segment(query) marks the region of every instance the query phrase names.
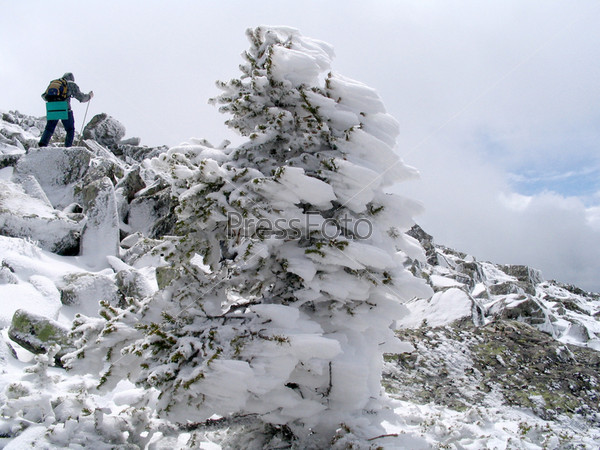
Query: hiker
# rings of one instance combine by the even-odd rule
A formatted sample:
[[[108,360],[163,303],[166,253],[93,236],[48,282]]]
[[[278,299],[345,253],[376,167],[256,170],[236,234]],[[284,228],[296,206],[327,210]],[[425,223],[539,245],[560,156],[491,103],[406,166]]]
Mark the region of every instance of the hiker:
[[[71,147],[74,139],[75,129],[75,123],[73,114],[70,103],[70,98],[74,97],[81,103],[90,101],[93,96],[93,90],[86,94],[82,93],[79,87],[74,81],[73,73],[67,72],[60,79],[52,81],[46,91],[42,94],[42,98],[49,103],[61,101],[66,101],[66,113],[67,117],[61,120],[66,132],[65,147]],[[47,146],[54,132],[59,119],[51,119],[49,118],[39,143],[39,147],[43,147]]]

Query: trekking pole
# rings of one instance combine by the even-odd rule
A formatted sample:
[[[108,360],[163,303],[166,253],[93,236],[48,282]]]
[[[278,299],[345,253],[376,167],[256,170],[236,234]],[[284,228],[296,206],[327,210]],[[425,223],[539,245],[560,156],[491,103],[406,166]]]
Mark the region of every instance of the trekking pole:
[[[90,99],[87,103],[86,110],[84,116],[80,133],[80,137],[79,139],[78,146],[80,146],[83,137],[82,132],[83,134],[83,129],[85,125],[85,121],[87,116],[88,111],[90,102],[91,102],[91,97]]]

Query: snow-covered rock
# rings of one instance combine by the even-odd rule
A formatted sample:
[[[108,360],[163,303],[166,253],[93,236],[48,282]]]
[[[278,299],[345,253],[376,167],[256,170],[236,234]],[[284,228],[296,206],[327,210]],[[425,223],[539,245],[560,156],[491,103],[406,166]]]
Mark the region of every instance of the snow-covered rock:
[[[121,194],[126,200],[127,202],[131,202],[134,198],[137,193],[142,190],[146,188],[146,184],[141,174],[141,170],[139,164],[134,167],[125,173],[125,174],[119,181],[116,186],[116,190],[120,190]]]
[[[413,302],[407,306],[416,312],[398,325],[409,328],[421,325],[418,319],[426,320],[431,327],[448,324],[462,317],[468,317],[466,302],[461,308],[454,304],[455,295],[447,296],[446,292],[451,292],[473,300],[472,321],[479,326],[497,320],[515,320],[529,324],[560,341],[600,349],[600,326],[597,317],[600,312],[600,295],[586,292],[576,288],[553,281],[544,281],[540,271],[521,265],[498,265],[488,262],[480,262],[465,254],[433,243],[433,238],[416,225],[410,233],[422,242],[428,253],[427,264],[413,262],[413,272],[419,276],[425,277],[437,293],[432,299]],[[440,312],[448,320],[441,320]]]
[[[25,154],[26,150],[31,147],[36,145],[45,126],[45,118],[36,118],[22,114],[17,111],[0,111],[0,169],[6,165],[13,165],[18,159],[20,155]],[[64,130],[59,128],[56,133],[64,137]]]
[[[411,314],[401,319],[396,322],[397,326],[408,328],[431,327],[436,327],[450,324],[458,320],[472,317],[473,311],[476,307],[474,301],[468,293],[461,289],[456,287],[450,287],[449,289],[437,292],[429,299],[419,299],[409,303],[406,305]]]
[[[12,340],[31,352],[35,354],[47,353],[53,345],[61,346],[55,355],[55,361],[57,365],[61,365],[60,358],[73,349],[73,345],[69,338],[69,329],[51,319],[44,317],[22,310],[17,310],[12,318],[11,325],[8,331],[8,335]]]
[[[148,277],[141,272],[133,268],[130,268],[121,270],[116,273],[116,284],[120,293],[123,297],[138,298],[144,298],[153,294],[156,290],[152,281],[148,279]]]
[[[76,255],[79,251],[79,241],[82,228],[82,224],[72,219],[65,214],[49,205],[47,200],[38,198],[44,194],[39,192],[38,196],[34,197],[27,194],[22,185],[0,179],[0,234],[7,236],[32,239],[39,242],[41,247],[52,252],[63,255]],[[26,181],[30,181],[27,177]]]
[[[126,129],[119,121],[104,113],[102,113],[94,116],[86,126],[83,131],[83,138],[93,140],[104,146],[109,147],[117,145],[126,134]]]
[[[174,226],[175,216],[172,212],[173,205],[170,186],[163,179],[158,179],[155,183],[136,192],[128,207],[126,222],[129,227],[130,232],[141,232],[145,237],[155,238],[171,233]]]
[[[89,167],[93,154],[85,148],[79,147],[64,148],[60,147],[31,148],[28,154],[21,157],[16,167],[14,176],[18,179],[22,175],[33,175],[43,189],[47,197],[55,208],[60,209],[64,208],[76,201],[77,191],[80,187],[76,185],[81,182]]]
[[[120,231],[117,203],[113,184],[108,177],[104,178],[86,186],[83,191],[84,207],[87,219],[83,231],[81,241],[81,255],[90,266],[95,267],[107,266],[106,256],[115,256],[119,254]]]
[[[72,306],[76,306],[78,310],[88,315],[96,315],[99,308],[100,301],[105,301],[116,306],[119,300],[119,290],[113,277],[100,273],[77,272],[66,274],[58,284],[58,287],[61,294],[60,298],[63,305]]]

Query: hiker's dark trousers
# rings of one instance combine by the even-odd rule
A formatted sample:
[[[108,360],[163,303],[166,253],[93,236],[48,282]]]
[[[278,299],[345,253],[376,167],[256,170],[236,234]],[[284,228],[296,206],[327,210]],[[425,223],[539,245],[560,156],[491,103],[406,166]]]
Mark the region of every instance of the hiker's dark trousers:
[[[65,147],[71,147],[74,139],[75,125],[73,111],[69,109],[68,114],[68,118],[61,120],[66,132]],[[39,143],[39,147],[43,147],[47,146],[53,134],[58,123],[58,120],[48,120],[46,126]]]

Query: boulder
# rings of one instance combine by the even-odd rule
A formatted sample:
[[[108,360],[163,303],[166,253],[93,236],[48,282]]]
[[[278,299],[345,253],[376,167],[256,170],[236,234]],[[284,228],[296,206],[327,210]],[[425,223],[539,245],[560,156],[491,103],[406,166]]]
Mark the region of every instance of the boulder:
[[[54,209],[48,204],[48,200],[30,196],[26,194],[21,186],[8,181],[0,180],[0,234],[11,237],[32,239],[38,242],[40,246],[46,250],[62,255],[77,255],[79,251],[79,246],[82,224],[70,218],[65,214]]]
[[[98,308],[99,302],[103,300],[115,305],[118,303],[119,295],[117,286],[111,277],[102,274],[82,272],[83,273],[73,273],[65,275],[58,287],[60,292],[61,303],[68,306],[75,305],[87,315],[96,315]]]
[[[153,294],[155,290],[146,277],[138,271],[132,268],[133,269],[128,269],[120,270],[116,275],[116,283],[120,293],[124,297],[131,297],[141,299]]]
[[[69,338],[69,329],[63,326],[56,321],[21,310],[17,310],[14,314],[8,332],[9,338],[26,349],[35,354],[40,354],[47,353],[53,345],[59,345],[60,349],[54,356],[56,364],[62,367],[61,358],[67,353],[75,349]]]
[[[120,155],[126,160],[132,162],[136,161],[141,163],[144,159],[148,159],[156,157],[168,150],[168,146],[151,147],[135,145],[128,145],[124,144],[125,140],[119,144],[118,149],[115,153]]]
[[[49,200],[55,208],[61,209],[74,202],[76,195],[76,183],[81,182],[89,168],[93,156],[91,152],[81,147],[72,147],[68,148],[58,147],[46,147],[37,149],[30,149],[29,153],[21,157],[15,169],[15,176],[18,180],[27,175],[34,176]]]
[[[521,322],[527,323],[533,326],[540,326],[546,323],[549,319],[544,309],[536,299],[528,296],[526,298],[510,302],[506,300],[502,302],[504,304],[504,308],[500,311],[499,316],[504,319],[513,320],[517,320]]]
[[[167,287],[171,282],[181,276],[181,272],[177,269],[169,266],[160,266],[156,268],[156,278],[159,289],[163,289]]]
[[[143,179],[140,173],[140,166],[138,165],[126,173],[124,177],[120,180],[116,186],[116,189],[121,189],[124,196],[129,203],[133,200],[136,193],[146,188],[146,184]]]
[[[116,146],[126,134],[126,130],[123,124],[112,117],[104,113],[102,113],[93,117],[89,123],[85,127],[83,131],[83,138],[95,140],[102,145],[110,148]]]
[[[524,294],[525,290],[517,283],[507,281],[493,284],[488,287],[489,293],[495,296],[506,296],[512,294]]]
[[[411,313],[396,321],[397,326],[401,328],[416,328],[421,326],[434,327],[444,326],[466,318],[472,318],[473,314],[477,311],[477,307],[470,295],[461,289],[456,287],[450,287],[450,288],[437,292],[429,299],[417,299],[405,304]],[[159,268],[157,268],[157,281],[159,278]],[[169,274],[168,269],[163,269]]]
[[[120,141],[119,144],[120,146],[124,145],[129,146],[139,146],[141,142],[141,139],[138,137],[134,137],[124,140]]]
[[[136,268],[140,268],[149,266],[156,267],[164,265],[164,255],[157,248],[161,245],[161,241],[144,237],[141,233],[137,232],[130,235],[122,241],[127,249],[122,256],[122,260],[127,264]]]
[[[131,232],[140,232],[145,236],[152,238],[159,238],[167,234],[171,234],[176,222],[176,217],[172,210],[174,206],[170,186],[161,179],[151,186],[137,193],[130,205],[127,219],[127,223],[130,227]]]
[[[515,277],[518,281],[518,285],[528,294],[535,295],[536,291],[536,285],[542,282],[543,279],[540,271],[523,265],[504,265],[499,267],[508,275]]]
[[[456,267],[456,271],[466,276],[470,280],[467,284],[474,288],[475,284],[483,281],[485,276],[482,267],[480,263],[475,261],[460,261]]]
[[[543,279],[540,271],[529,267],[524,265],[504,265],[499,267],[507,274],[514,277],[519,281],[534,285],[541,283]]]
[[[19,177],[18,176],[18,181],[21,186],[26,194],[41,201],[47,205],[47,206],[52,207],[52,203],[51,203],[43,189],[36,178],[30,174],[25,174]]]

